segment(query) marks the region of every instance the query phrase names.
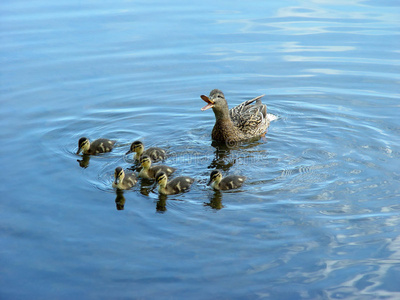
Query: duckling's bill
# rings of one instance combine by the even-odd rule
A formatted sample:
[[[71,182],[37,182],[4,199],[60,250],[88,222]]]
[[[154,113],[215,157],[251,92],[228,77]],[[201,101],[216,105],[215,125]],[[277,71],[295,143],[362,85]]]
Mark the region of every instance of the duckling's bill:
[[[213,107],[214,106],[214,102],[208,97],[204,95],[202,95],[200,96],[202,100],[203,100],[207,103],[208,103],[207,105],[200,109],[203,111]]]

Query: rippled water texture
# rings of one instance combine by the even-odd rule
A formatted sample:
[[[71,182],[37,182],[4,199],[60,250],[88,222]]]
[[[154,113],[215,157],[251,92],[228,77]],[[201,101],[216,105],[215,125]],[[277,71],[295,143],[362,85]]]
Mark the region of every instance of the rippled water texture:
[[[138,2],[134,1],[16,1],[0,3],[0,120],[1,124],[0,283],[0,299],[375,299],[400,299],[400,124],[399,120],[400,8],[398,1],[211,1]],[[223,90],[231,107],[263,93],[269,112],[279,117],[270,126],[264,139],[230,147],[212,145],[210,135],[214,120],[212,110],[199,111],[204,104],[200,97],[214,88]],[[176,176],[192,176],[197,180],[188,193],[160,198],[152,181],[141,181],[131,190],[118,194],[111,186],[115,167],[133,167],[132,155],[124,155],[134,140],[142,140],[146,146],[161,146],[170,154],[163,164],[177,168]],[[206,186],[210,172],[217,168],[226,174],[241,174],[248,178],[241,189],[216,193]],[[93,139],[101,137],[118,140],[113,152],[87,158],[76,154],[78,139],[83,136]]]

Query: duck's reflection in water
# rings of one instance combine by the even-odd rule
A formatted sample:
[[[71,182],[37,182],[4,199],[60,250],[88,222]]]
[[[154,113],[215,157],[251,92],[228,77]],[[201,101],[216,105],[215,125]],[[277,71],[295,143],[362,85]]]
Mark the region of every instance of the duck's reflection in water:
[[[155,185],[154,180],[148,179],[142,179],[140,183],[140,193],[145,196],[149,196],[150,192],[155,188]]]
[[[226,172],[235,164],[237,159],[242,155],[246,156],[246,153],[243,153],[243,151],[250,153],[255,152],[250,149],[258,145],[264,143],[258,139],[255,139],[250,141],[230,143],[228,142],[222,142],[212,141],[211,146],[215,148],[214,152],[215,156],[214,158],[208,167],[210,169],[218,169],[222,170]]]
[[[124,208],[126,200],[124,196],[124,194],[123,190],[117,189],[116,192],[116,200],[115,198],[116,208],[118,210],[124,210]]]
[[[161,194],[159,194],[159,196],[158,200],[156,204],[156,211],[159,213],[163,213],[167,211],[166,205],[167,195]]]
[[[78,162],[80,167],[85,168],[87,168],[89,166],[90,156],[90,155],[83,154],[82,157],[82,159],[77,159],[77,163]]]
[[[221,169],[225,171],[227,171],[235,164],[236,160],[237,159],[229,157],[230,153],[230,148],[226,146],[223,144],[218,144],[214,146],[215,148],[215,156],[214,158],[208,167],[210,169]]]
[[[142,195],[149,196],[150,192],[154,189],[154,182],[150,180],[143,179],[140,184],[140,192]],[[116,191],[116,196],[115,201],[117,210],[124,210],[124,208],[126,200],[124,194],[125,191],[117,188]]]
[[[222,192],[218,190],[216,191],[212,191],[209,198],[210,200],[211,201],[207,203],[205,201],[203,205],[211,207],[212,209],[219,210],[223,208],[224,207],[222,203]]]
[[[140,192],[142,195],[149,196],[152,191],[153,193],[155,189],[156,191],[156,185],[154,180],[148,179],[142,179],[141,182],[140,188]],[[167,211],[166,205],[167,195],[159,194],[158,199],[156,203],[156,212],[161,213],[163,213]]]

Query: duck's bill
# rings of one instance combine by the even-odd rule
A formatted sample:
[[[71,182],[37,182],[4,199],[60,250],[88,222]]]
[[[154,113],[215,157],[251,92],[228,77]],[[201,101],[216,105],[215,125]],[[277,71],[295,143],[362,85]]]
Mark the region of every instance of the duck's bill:
[[[129,154],[133,152],[134,151],[130,150],[126,152],[125,155]]]
[[[80,154],[81,150],[81,148],[79,147],[76,153],[78,156]]]
[[[210,186],[212,182],[211,178],[207,184],[207,186]]]
[[[208,104],[202,108],[200,109],[203,111],[213,107],[214,106],[214,102],[212,102],[210,98],[204,95],[201,95],[201,99],[205,101]]]

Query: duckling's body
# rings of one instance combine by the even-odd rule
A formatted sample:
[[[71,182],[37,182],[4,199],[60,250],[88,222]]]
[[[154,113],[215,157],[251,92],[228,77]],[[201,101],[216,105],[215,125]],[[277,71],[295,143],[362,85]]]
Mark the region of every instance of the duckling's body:
[[[78,155],[81,151],[86,155],[93,155],[101,153],[110,152],[113,148],[116,141],[102,138],[96,140],[91,143],[88,138],[84,137],[81,137],[78,143],[78,149],[77,153]]]
[[[212,188],[216,190],[227,190],[234,189],[238,188],[242,186],[246,178],[245,176],[234,175],[230,175],[223,178],[221,172],[217,170],[213,170],[210,175],[210,179],[207,185],[211,185]]]
[[[138,175],[138,177],[148,179],[155,179],[157,174],[160,172],[164,172],[167,176],[169,176],[177,169],[164,165],[158,165],[152,166],[150,157],[146,155],[142,155],[140,161],[142,168]]]
[[[135,152],[134,159],[136,161],[140,161],[140,159],[142,155],[146,155],[150,157],[150,158],[153,162],[158,161],[164,160],[166,157],[166,151],[161,148],[157,147],[151,147],[145,150],[145,148],[142,142],[140,141],[136,141],[131,144],[130,150],[125,154],[129,154]]]
[[[261,102],[262,95],[250,100],[244,102],[229,110],[228,104],[222,91],[215,89],[211,91],[209,96],[202,95],[201,98],[208,103],[202,110],[212,108],[215,115],[216,121],[212,131],[212,140],[231,143],[246,140],[263,135],[268,127],[270,122],[269,114],[267,114],[267,106]]]
[[[163,172],[159,172],[156,177],[156,180],[159,185],[159,186],[158,190],[160,194],[163,194],[168,195],[181,193],[187,191],[193,183],[194,179],[190,177],[184,176],[177,177],[172,180],[168,182],[168,179],[167,175]]]
[[[135,174],[131,172],[127,173],[120,167],[117,167],[115,170],[114,177],[115,179],[113,183],[113,187],[116,188],[123,190],[129,189],[133,187],[137,182],[137,178]]]

